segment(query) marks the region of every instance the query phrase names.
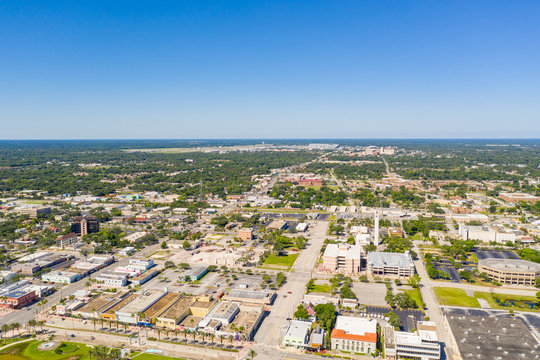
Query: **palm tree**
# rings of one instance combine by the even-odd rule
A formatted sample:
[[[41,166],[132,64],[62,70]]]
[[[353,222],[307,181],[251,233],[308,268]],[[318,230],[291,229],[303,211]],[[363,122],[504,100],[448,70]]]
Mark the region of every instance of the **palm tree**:
[[[232,345],[233,342],[233,336],[231,335],[229,335],[229,340]]]
[[[7,333],[8,330],[9,332],[9,325],[5,324],[3,324],[1,328],[2,339],[5,336],[3,335]]]
[[[20,334],[19,331],[19,330],[21,327],[20,323],[17,322],[13,324],[15,330],[17,330],[18,334]]]
[[[179,334],[179,333],[178,329],[174,329],[174,332],[173,330],[175,337],[176,338],[177,338]]]
[[[41,332],[43,329],[43,327],[45,324],[46,323],[45,320],[41,320],[37,322],[37,325],[39,325]]]
[[[185,340],[187,337],[188,331],[185,327],[183,331],[184,336]]]
[[[158,337],[158,340],[160,340],[161,330],[161,328],[157,327],[156,329]]]
[[[254,358],[257,354],[255,351],[256,350],[250,349],[249,354],[250,358],[253,360]]]
[[[205,337],[206,333],[203,331],[200,333],[202,337],[202,341],[204,342],[205,341]]]
[[[223,342],[224,336],[225,335],[221,334],[219,335],[220,343],[221,345]]]
[[[195,340],[196,335],[196,331],[193,331],[191,332],[193,336],[193,340]]]
[[[96,330],[96,326],[97,320],[94,316],[92,319],[92,320],[94,328],[94,332]]]
[[[211,340],[211,342],[214,343],[215,334],[213,333],[210,334]]]

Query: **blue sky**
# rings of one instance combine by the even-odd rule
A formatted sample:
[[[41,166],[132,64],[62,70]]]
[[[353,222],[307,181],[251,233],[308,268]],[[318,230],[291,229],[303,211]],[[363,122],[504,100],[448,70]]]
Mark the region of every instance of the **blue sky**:
[[[540,1],[205,1],[20,1],[0,1],[0,139],[159,138],[446,138],[540,137]]]

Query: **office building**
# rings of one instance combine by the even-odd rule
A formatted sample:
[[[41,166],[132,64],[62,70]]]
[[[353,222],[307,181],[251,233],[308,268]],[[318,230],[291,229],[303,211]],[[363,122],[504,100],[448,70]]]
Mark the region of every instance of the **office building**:
[[[489,258],[478,261],[478,271],[481,273],[486,273],[491,280],[506,285],[519,285],[534,286],[537,278],[540,276],[540,264],[524,260],[516,259],[503,259]]]
[[[282,342],[283,346],[288,346],[298,348],[306,348],[309,344],[309,336],[312,323],[313,322],[309,321],[291,320],[283,337]]]
[[[74,218],[71,227],[71,231],[79,236],[83,236],[87,234],[99,232],[99,222],[97,218],[93,216],[89,216],[85,215],[86,216],[79,216]]]
[[[77,235],[78,234],[72,233],[64,235],[62,235],[57,237],[56,240],[56,245],[57,247],[62,248],[70,246],[76,246],[76,244],[80,243],[80,240]]]
[[[354,274],[358,273],[361,269],[361,253],[362,249],[360,245],[338,244],[328,244],[323,255],[323,269],[329,271],[333,272],[337,271]]]
[[[375,352],[377,341],[377,321],[373,319],[344,316],[337,316],[336,323],[331,335],[331,346],[332,350],[342,350],[348,352],[352,352],[368,354]]]
[[[368,253],[367,265],[368,271],[375,275],[392,275],[408,277],[413,276],[415,272],[415,269],[413,261],[408,251],[404,253],[374,252]]]
[[[253,230],[250,228],[241,228],[238,232],[238,238],[241,240],[247,241],[248,240],[252,240],[253,238]]]

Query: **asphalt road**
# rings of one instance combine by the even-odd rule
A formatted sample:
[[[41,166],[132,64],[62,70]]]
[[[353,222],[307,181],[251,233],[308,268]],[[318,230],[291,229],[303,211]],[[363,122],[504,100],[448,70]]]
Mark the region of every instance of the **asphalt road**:
[[[311,275],[327,232],[328,222],[321,221],[314,225],[309,243],[305,250],[300,254],[287,276],[287,282],[278,292],[278,296],[273,305],[269,315],[264,320],[255,337],[257,343],[273,346],[279,345],[282,333],[287,323],[287,318],[291,318],[298,305],[302,299],[304,294],[307,282],[311,279]]]

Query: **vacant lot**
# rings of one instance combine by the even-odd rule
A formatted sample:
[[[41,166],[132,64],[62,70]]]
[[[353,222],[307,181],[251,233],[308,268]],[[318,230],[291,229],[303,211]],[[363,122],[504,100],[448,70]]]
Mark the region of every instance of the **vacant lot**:
[[[415,301],[421,310],[422,309],[425,307],[419,288],[414,288],[416,289],[408,290],[403,290],[404,293],[408,294],[411,298],[415,300]]]
[[[296,260],[299,254],[295,253],[296,254],[292,254],[281,256],[279,256],[272,254],[267,257],[261,267],[265,268],[278,269],[282,269],[287,270],[291,268]]]
[[[444,287],[435,287],[434,290],[438,300],[441,305],[456,306],[480,308],[480,305],[478,301],[475,297],[468,296],[463,289]]]
[[[354,282],[352,288],[353,292],[357,295],[360,304],[366,305],[377,306],[387,306],[385,299],[386,292],[386,288],[385,284],[381,283],[370,283]]]

